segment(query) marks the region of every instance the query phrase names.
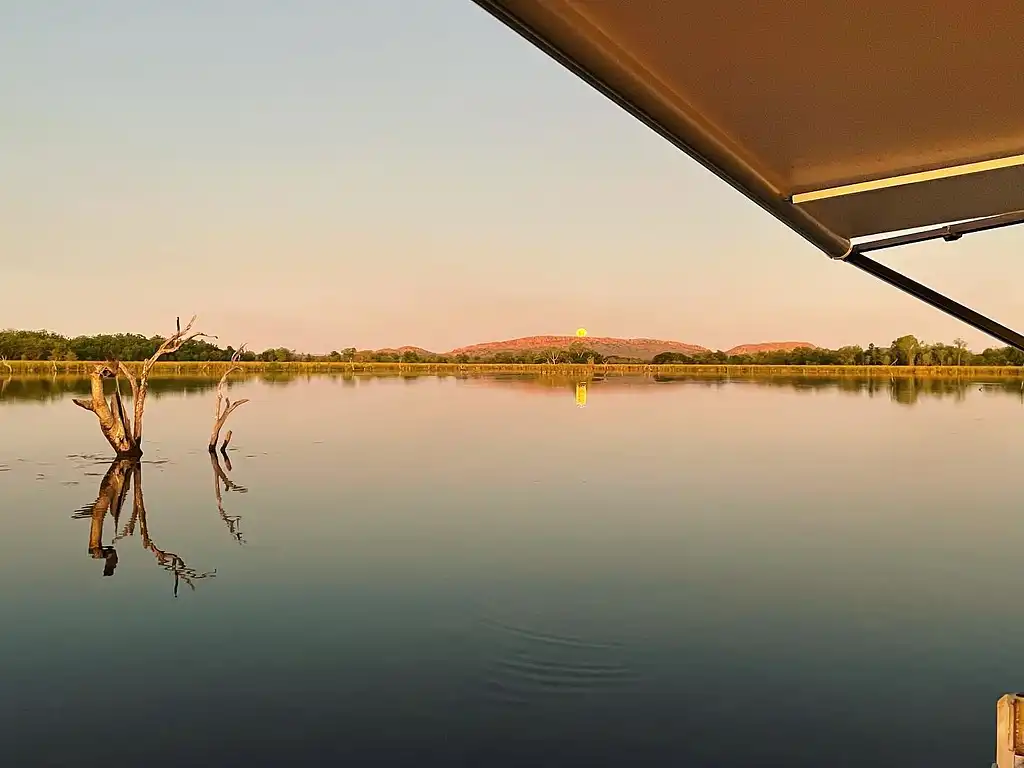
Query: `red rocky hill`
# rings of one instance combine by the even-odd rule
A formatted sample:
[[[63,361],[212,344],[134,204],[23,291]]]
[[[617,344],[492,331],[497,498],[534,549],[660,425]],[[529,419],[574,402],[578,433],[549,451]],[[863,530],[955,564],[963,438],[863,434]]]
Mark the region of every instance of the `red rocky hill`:
[[[606,357],[648,360],[663,352],[675,352],[691,355],[709,351],[707,347],[678,341],[638,338],[555,336],[545,335],[482,343],[461,347],[443,354],[450,356],[464,354],[474,358],[487,358],[502,353],[521,354],[527,352],[541,353],[553,349],[567,349],[575,342]],[[786,342],[771,342],[739,345],[726,351],[730,355],[755,354],[759,352],[788,351],[799,348],[815,348],[810,342],[790,341]],[[399,354],[410,351],[426,359],[438,354],[414,345],[376,350],[381,353]]]
[[[588,349],[595,351],[606,357],[611,356],[627,358],[650,359],[661,352],[678,352],[686,354],[692,354],[709,351],[698,345],[674,341],[638,338],[632,339],[588,336],[581,338],[574,336],[532,336],[516,339],[476,344],[452,350],[449,355],[465,354],[470,356],[483,357],[494,355],[503,352],[539,352],[549,349],[565,349],[575,342],[579,342]]]

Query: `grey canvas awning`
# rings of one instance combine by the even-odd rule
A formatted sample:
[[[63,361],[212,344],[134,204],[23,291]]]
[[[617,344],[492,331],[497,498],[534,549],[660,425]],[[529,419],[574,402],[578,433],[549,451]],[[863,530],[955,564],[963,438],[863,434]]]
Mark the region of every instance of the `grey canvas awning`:
[[[972,3],[943,0],[762,0],[755,2],[680,0],[474,0],[476,2],[831,256],[872,269],[863,252],[915,240],[945,237],[1024,221],[1024,36],[1024,7],[1008,0]],[[1004,335],[997,324],[982,329],[1018,346],[1024,345],[1024,337]],[[887,235],[928,227],[937,230],[907,239]]]

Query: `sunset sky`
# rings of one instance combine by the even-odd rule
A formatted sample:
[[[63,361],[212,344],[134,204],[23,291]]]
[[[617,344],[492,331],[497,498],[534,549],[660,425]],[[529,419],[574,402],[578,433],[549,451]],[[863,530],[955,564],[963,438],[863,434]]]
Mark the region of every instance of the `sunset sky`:
[[[166,333],[177,315],[199,314],[201,327],[226,342],[314,351],[410,344],[438,351],[469,343],[537,334],[568,334],[585,325],[591,335],[676,339],[716,348],[769,340],[805,340],[826,346],[888,342],[906,332],[934,342],[962,335],[976,348],[1000,344],[852,268],[833,262],[473,5],[470,1],[352,0],[61,1],[0,3],[0,288],[0,327],[45,328],[66,334],[125,331]],[[1024,227],[905,249],[884,261],[1019,330],[1024,321],[1017,279]]]

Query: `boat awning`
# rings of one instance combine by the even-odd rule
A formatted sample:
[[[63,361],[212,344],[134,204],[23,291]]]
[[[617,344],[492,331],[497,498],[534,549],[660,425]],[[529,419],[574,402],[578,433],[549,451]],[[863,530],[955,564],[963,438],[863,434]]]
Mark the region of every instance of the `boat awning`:
[[[783,0],[702,2],[698,0],[480,0],[476,1],[831,255],[841,257],[848,251],[851,239],[1024,210],[1024,52],[1024,10],[1018,0],[972,3],[943,0],[818,0],[814,2]]]
[[[982,3],[925,0],[760,0],[753,2],[690,0],[473,0],[832,257],[845,260],[869,250],[921,239],[955,239],[965,232],[1024,222],[1024,9],[1019,0],[992,0]],[[891,235],[930,227],[939,229],[908,239]],[[877,246],[857,250],[866,241]]]

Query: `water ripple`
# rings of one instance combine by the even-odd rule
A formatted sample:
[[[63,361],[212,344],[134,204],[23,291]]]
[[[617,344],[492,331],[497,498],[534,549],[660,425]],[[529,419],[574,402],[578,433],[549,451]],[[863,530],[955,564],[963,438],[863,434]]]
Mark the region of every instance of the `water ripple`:
[[[529,628],[517,626],[484,617],[479,620],[485,626],[518,635],[524,638],[541,642],[583,648],[607,649],[623,647],[620,643],[610,642],[596,642],[574,637],[543,632]]]
[[[528,706],[550,696],[608,694],[635,684],[639,677],[622,659],[624,647],[621,643],[598,641],[563,635],[483,618],[479,621],[485,628],[498,633],[494,654],[485,664],[482,683],[485,695],[503,705]]]

